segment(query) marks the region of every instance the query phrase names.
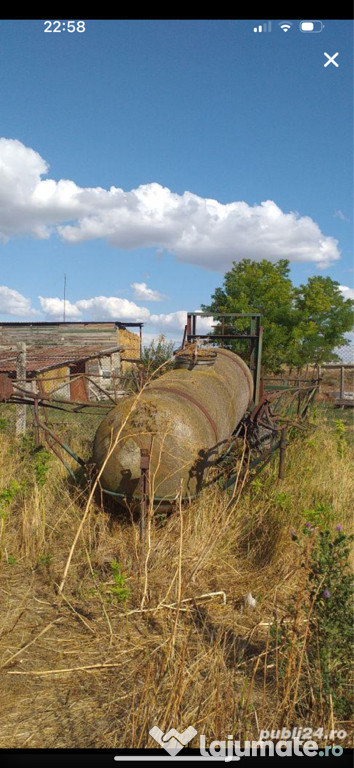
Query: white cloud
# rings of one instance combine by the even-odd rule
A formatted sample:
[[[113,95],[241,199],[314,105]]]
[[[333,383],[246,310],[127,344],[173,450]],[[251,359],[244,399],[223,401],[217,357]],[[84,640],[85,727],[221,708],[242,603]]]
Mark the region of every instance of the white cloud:
[[[335,218],[339,218],[339,219],[348,223],[351,220],[339,209],[335,211],[333,215]]]
[[[143,322],[148,321],[150,317],[150,313],[148,309],[144,307],[140,307],[133,302],[123,298],[113,297],[99,296],[86,299],[81,299],[73,303],[66,300],[65,305],[65,309],[66,319],[91,320],[97,321],[102,320],[116,320],[138,322]],[[43,311],[49,319],[62,319],[64,311],[64,300],[56,297],[46,297],[39,296],[40,305]]]
[[[76,302],[76,306],[80,311],[93,320],[116,320],[138,322],[145,322],[149,320],[150,314],[149,310],[144,307],[140,307],[133,302],[123,298],[99,296],[88,299],[81,299]]]
[[[183,333],[187,320],[187,311],[181,310],[165,314],[151,314],[149,323],[162,330],[161,332],[167,331],[174,332],[178,331]],[[213,322],[213,318],[205,318],[199,317],[197,321],[197,330],[202,334],[208,333],[211,329]]]
[[[52,318],[56,318],[63,321],[64,313],[64,300],[57,297],[47,298],[39,296],[39,302],[44,313]],[[72,304],[69,300],[65,300],[65,315],[66,319],[80,319],[82,314],[76,304]]]
[[[39,238],[47,238],[54,233],[67,243],[75,243],[96,238],[106,239],[113,246],[123,249],[153,247],[173,253],[178,260],[221,272],[231,267],[232,261],[247,257],[254,260],[287,258],[292,262],[312,262],[323,268],[340,257],[337,240],[322,233],[316,222],[295,212],[283,212],[272,199],[252,205],[242,201],[235,201],[225,204],[185,191],[181,196],[156,183],[146,184],[127,192],[119,188],[81,188],[72,180],[41,179],[48,171],[48,165],[38,153],[16,140],[0,138],[0,237],[5,240],[12,236],[30,235]]]
[[[183,331],[186,323],[187,313],[182,310],[165,314],[151,314],[149,321],[149,325],[150,324],[162,330],[160,332],[167,331]]]
[[[31,300],[25,297],[17,291],[6,286],[0,286],[0,314],[5,314],[20,317],[30,317],[40,315],[40,313],[31,306]]]
[[[117,320],[129,322],[142,322],[147,326],[157,330],[151,336],[152,338],[161,333],[178,334],[178,338],[183,332],[187,321],[187,310],[179,310],[168,313],[151,313],[148,308],[139,306],[133,302],[123,298],[99,296],[86,299],[81,299],[73,303],[66,301],[66,318],[70,319],[102,321],[107,320]],[[43,311],[49,319],[63,319],[63,299],[55,298],[45,298],[40,295],[39,300]],[[205,318],[200,317],[196,326],[201,333],[208,333],[212,326],[213,322],[212,318]]]
[[[145,282],[139,283],[135,282],[130,285],[134,293],[133,298],[136,300],[151,301],[155,302],[162,301],[167,297],[154,289],[149,288]]]
[[[339,285],[338,287],[342,294],[345,299],[354,299],[354,289],[350,288],[351,287]]]

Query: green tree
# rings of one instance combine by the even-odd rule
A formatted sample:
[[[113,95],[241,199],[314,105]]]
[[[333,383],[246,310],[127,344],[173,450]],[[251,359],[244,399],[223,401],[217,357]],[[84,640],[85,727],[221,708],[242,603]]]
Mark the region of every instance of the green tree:
[[[353,315],[354,301],[343,297],[337,282],[328,277],[316,276],[309,278],[307,284],[301,285],[295,289],[295,299],[294,312],[296,316],[295,333],[297,341],[296,350],[294,350],[296,364],[300,366],[309,363],[320,363],[338,359],[338,355],[334,351],[335,347],[347,346],[349,342],[345,335],[353,326]]]
[[[231,270],[225,274],[223,287],[216,289],[210,305],[202,307],[203,311],[229,313],[260,313],[264,330],[263,339],[263,364],[269,370],[277,371],[285,361],[289,347],[293,345],[294,303],[295,293],[289,274],[289,262],[283,259],[275,263],[265,260],[258,262],[243,258],[239,263],[234,262]],[[237,329],[241,331],[246,329],[247,321],[238,320],[235,324]],[[236,342],[231,345],[235,350],[240,349],[240,345]]]
[[[309,364],[325,362],[339,358],[333,350],[349,343],[345,335],[353,326],[353,313],[354,301],[343,297],[337,282],[328,277],[315,276],[309,278],[306,284],[294,287],[289,276],[289,260],[282,259],[275,263],[264,260],[256,262],[246,258],[237,263],[234,262],[231,270],[225,274],[223,286],[215,290],[210,305],[203,305],[203,311],[213,313],[244,313],[257,312],[261,314],[261,321],[264,329],[263,340],[263,365],[266,370],[276,372],[284,365],[300,367]],[[240,332],[246,329],[247,321],[237,320],[233,324]],[[242,353],[242,348],[239,342],[234,342],[231,348]]]

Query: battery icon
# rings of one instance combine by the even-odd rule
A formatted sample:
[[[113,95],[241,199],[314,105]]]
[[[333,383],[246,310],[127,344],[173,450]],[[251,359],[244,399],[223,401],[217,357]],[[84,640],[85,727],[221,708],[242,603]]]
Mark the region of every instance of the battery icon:
[[[299,25],[300,31],[303,32],[307,33],[311,32],[317,32],[315,33],[321,32],[324,27],[324,24],[320,21],[316,20],[314,21],[301,21]]]

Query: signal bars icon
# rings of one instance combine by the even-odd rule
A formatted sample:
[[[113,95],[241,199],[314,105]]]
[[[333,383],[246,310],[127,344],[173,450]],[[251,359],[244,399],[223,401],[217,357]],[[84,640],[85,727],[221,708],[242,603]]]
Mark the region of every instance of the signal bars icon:
[[[254,27],[253,30],[254,33],[269,32],[271,32],[271,21],[269,21]]]

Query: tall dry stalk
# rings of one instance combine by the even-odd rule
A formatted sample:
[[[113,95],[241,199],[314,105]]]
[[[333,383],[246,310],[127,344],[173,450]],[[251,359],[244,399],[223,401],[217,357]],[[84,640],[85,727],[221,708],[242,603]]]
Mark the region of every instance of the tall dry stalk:
[[[134,400],[126,416],[123,420],[116,435],[113,440],[113,431],[112,429],[110,444],[105,458],[95,478],[85,507],[83,515],[75,535],[67,560],[64,570],[62,580],[59,586],[59,594],[63,589],[77,543],[90,510],[92,501],[96,492],[100,479],[109,460],[121,439],[121,435],[132,413],[135,409],[142,395],[149,383],[149,379],[142,387],[139,392],[135,395]],[[166,363],[165,361],[152,375],[156,375],[159,371]]]

